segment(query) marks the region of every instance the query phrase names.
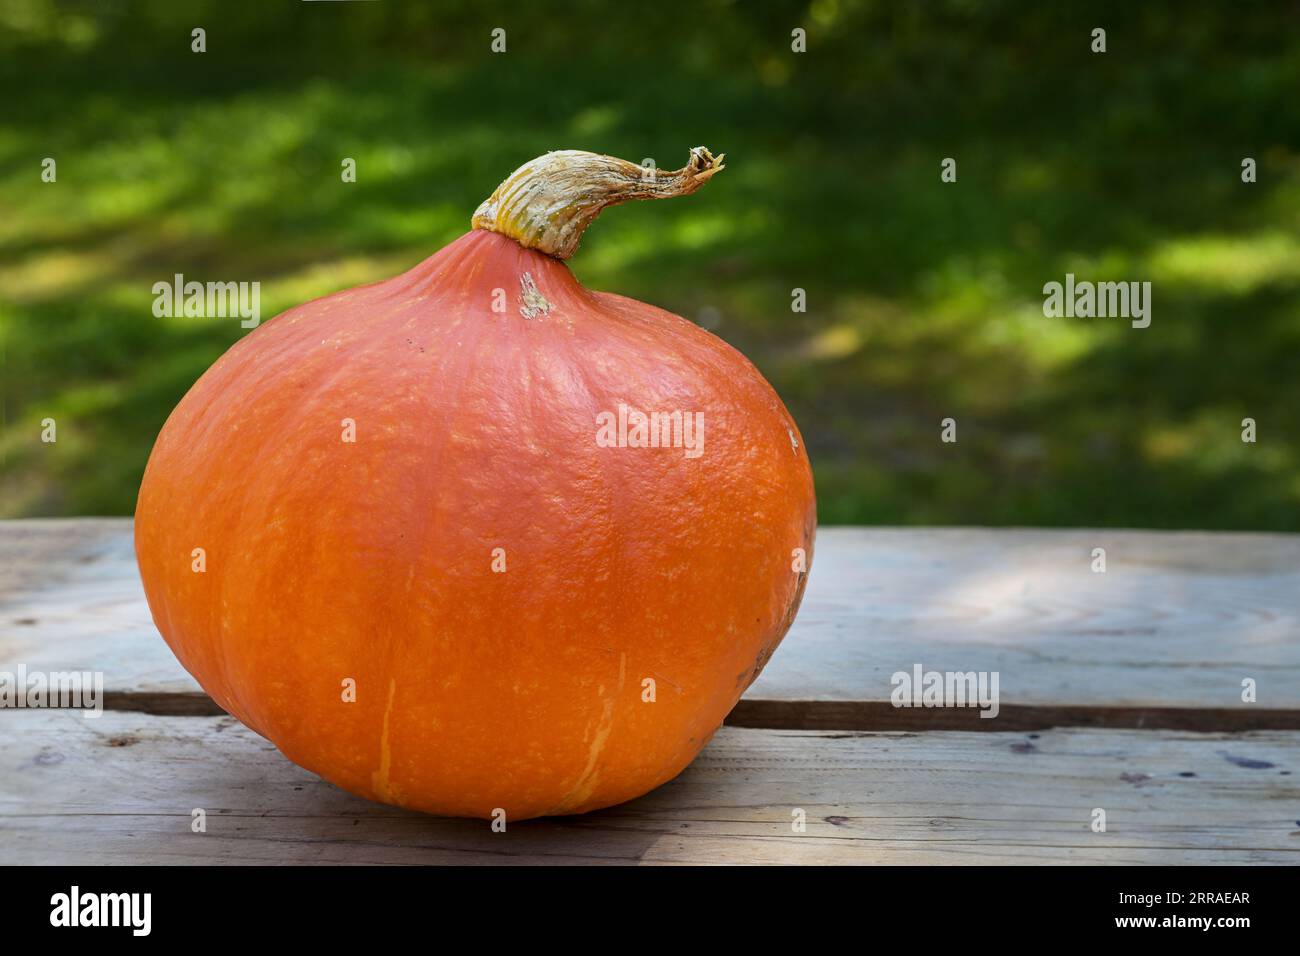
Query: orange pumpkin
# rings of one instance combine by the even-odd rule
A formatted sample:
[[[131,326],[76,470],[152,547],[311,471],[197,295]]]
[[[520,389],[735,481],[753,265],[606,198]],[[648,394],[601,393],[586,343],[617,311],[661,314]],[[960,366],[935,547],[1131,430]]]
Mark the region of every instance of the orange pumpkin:
[[[169,417],[152,452],[140,491],[134,529],[138,562],[155,623],[182,664],[220,705],[276,745],[289,759],[358,795],[434,814],[515,819],[589,811],[636,797],[676,776],[704,746],[787,632],[800,600],[816,527],[812,474],[798,430],[776,394],[749,362],[719,338],[658,307],[582,288],[564,264],[586,225],[608,204],[692,193],[723,167],[701,147],[683,170],[653,174],[624,161],[573,150],[551,153],[522,167],[477,211],[473,230],[400,276],[292,308],[241,339],[202,376]]]

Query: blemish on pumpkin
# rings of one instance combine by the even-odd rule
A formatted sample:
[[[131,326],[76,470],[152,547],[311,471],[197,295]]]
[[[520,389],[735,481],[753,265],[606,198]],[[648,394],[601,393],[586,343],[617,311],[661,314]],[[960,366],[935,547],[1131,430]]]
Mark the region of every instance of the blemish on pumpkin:
[[[625,683],[626,667],[626,653],[620,653],[618,685],[616,692],[606,697],[598,728],[588,754],[587,763],[577,782],[552,813],[563,813],[585,802],[594,791],[599,778],[597,763],[613,729],[616,703],[620,696]]]
[[[110,738],[106,741],[106,745],[110,747],[124,747],[133,745],[139,742],[138,738],[130,735],[121,735]]]
[[[746,688],[754,682],[759,676],[774,652],[779,641],[779,637],[775,643],[770,641],[761,648],[751,669],[748,674],[748,681]]]
[[[524,272],[520,277],[520,313],[524,318],[532,319],[550,312],[552,306],[540,291],[530,273]]]
[[[797,452],[799,446],[798,441],[795,436],[792,429],[788,428],[787,429],[793,451]]]
[[[380,745],[380,766],[372,775],[372,784],[376,792],[382,800],[387,801],[391,799],[389,789],[389,781],[391,766],[390,720],[395,697],[395,679],[390,679],[390,684],[388,698],[383,718]]]

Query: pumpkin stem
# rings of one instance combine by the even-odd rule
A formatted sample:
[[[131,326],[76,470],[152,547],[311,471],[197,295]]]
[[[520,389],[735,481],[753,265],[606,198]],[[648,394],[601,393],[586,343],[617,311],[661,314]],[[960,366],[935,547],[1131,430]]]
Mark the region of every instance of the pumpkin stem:
[[[631,200],[661,199],[692,194],[724,167],[725,153],[714,157],[707,148],[697,147],[691,150],[688,165],[675,171],[662,171],[609,156],[574,150],[552,151],[523,165],[507,178],[477,210],[472,220],[472,228],[502,233],[523,245],[564,260],[574,254],[584,231],[604,208]]]

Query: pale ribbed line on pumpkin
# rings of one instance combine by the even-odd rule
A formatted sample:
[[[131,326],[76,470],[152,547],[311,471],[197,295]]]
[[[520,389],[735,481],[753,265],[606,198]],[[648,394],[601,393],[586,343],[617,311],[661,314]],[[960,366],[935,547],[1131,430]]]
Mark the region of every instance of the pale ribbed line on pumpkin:
[[[565,813],[587,800],[594,791],[599,779],[598,761],[612,732],[617,704],[624,689],[626,673],[626,653],[621,651],[620,656],[618,684],[615,693],[606,699],[600,721],[588,754],[588,761],[577,782],[551,814]]]
[[[389,693],[385,711],[383,716],[380,746],[380,764],[378,770],[372,774],[372,783],[376,792],[383,801],[391,801],[389,777],[391,770],[391,750],[390,723],[395,697],[395,679],[390,679]]]

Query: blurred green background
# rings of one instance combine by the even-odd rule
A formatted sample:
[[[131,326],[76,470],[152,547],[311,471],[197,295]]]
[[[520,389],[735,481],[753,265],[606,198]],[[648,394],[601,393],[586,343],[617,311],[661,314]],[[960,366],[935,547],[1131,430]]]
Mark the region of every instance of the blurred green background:
[[[169,279],[261,281],[264,319],[306,299],[400,272],[464,232],[473,209],[518,164],[551,148],[583,148],[676,168],[697,143],[728,153],[728,171],[696,198],[613,210],[591,229],[572,265],[583,283],[650,301],[704,324],[747,354],[773,383],[802,427],[816,473],[822,522],[1079,525],[1300,530],[1300,7],[1293,3],[1063,4],[838,0],[782,4],[696,0],[690,3],[276,2],[72,2],[0,0],[0,334],[4,360],[3,515],[129,514],[153,437],[186,388],[243,332],[237,319],[155,319],[151,284]],[[1121,319],[1045,319],[1041,286],[1069,272],[1083,279],[1152,281],[1153,322],[1140,332]],[[958,443],[939,442],[941,418],[958,419]],[[190,53],[190,29],[205,27],[208,53]],[[340,183],[340,160],[357,159],[358,183]],[[1106,54],[1089,52],[1091,29],[1108,29]],[[42,418],[59,421],[58,443],[40,442]],[[808,53],[791,53],[790,30],[807,29]],[[58,183],[39,181],[45,156],[58,159]],[[957,159],[958,182],[940,183],[942,158]],[[1258,183],[1241,183],[1241,160],[1258,160]],[[509,52],[492,54],[489,32],[505,28]],[[1242,443],[1240,420],[1258,421],[1258,443]],[[807,290],[807,313],[790,312],[793,287]]]

